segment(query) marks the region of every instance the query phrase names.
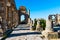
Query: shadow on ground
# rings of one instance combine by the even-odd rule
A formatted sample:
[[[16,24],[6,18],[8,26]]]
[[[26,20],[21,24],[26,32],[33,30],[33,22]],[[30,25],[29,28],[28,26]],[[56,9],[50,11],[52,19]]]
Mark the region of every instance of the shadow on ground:
[[[14,31],[25,30],[31,30],[29,29],[15,29]]]
[[[31,35],[35,34],[33,35],[38,34],[42,34],[39,32],[29,32],[25,33],[19,33],[15,34],[11,34],[7,37],[14,37],[19,36],[27,35]]]
[[[13,33],[7,36],[9,37],[6,38],[15,37],[19,36],[30,35],[41,34],[40,32],[27,32],[23,33],[25,32],[21,33],[22,32],[18,33],[14,33],[13,35]],[[31,30],[27,27],[25,28],[23,27],[17,27],[17,28],[12,31],[14,31],[25,30]]]

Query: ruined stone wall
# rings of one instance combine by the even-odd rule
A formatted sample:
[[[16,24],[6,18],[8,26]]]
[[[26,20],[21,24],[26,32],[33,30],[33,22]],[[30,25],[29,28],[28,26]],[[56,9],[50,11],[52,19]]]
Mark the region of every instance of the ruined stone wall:
[[[12,29],[12,27],[16,26],[16,23],[18,26],[18,15],[16,7],[14,0],[13,1],[11,0],[0,0],[0,16],[2,19],[1,23],[2,27],[1,27],[4,32],[8,29]]]
[[[30,14],[28,14],[27,9],[23,6],[22,5],[18,11],[19,17],[19,24],[20,24],[24,23],[22,24],[28,24],[28,18],[30,18]],[[24,15],[25,20],[22,22],[21,21],[21,16]]]

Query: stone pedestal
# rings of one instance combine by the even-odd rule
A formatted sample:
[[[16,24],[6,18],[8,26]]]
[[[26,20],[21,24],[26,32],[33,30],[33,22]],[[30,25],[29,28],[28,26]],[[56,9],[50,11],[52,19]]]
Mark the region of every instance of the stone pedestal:
[[[42,36],[43,34],[46,38],[47,37],[49,33],[54,32],[52,31],[51,22],[48,20],[46,20],[46,27],[44,31],[42,31]]]
[[[51,21],[47,20],[46,21],[46,26],[45,30],[48,32],[52,32],[53,30],[51,25]]]

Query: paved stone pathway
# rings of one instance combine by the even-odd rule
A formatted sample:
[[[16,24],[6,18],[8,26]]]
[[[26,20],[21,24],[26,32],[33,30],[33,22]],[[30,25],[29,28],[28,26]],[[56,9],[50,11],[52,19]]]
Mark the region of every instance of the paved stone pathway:
[[[39,32],[34,31],[30,31],[30,27],[29,27],[25,25],[19,25],[18,27],[14,29],[14,30],[9,36],[9,37],[4,40],[49,40],[46,38],[42,39],[41,37],[41,33]],[[54,40],[55,40],[55,39],[54,38]],[[59,40],[59,39],[58,38],[58,40]]]
[[[32,31],[28,30],[30,29],[30,27],[23,25],[24,26],[20,25],[18,27],[14,29],[14,31],[10,34],[8,38],[4,39],[7,40],[42,40],[41,36],[40,38],[41,34],[40,32]]]

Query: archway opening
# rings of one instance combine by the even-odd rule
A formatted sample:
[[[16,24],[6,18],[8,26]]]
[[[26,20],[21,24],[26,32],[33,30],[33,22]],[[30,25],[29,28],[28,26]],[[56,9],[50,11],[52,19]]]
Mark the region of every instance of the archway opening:
[[[52,20],[55,21],[55,16],[52,16]]]
[[[21,15],[21,24],[25,24],[25,15]]]

